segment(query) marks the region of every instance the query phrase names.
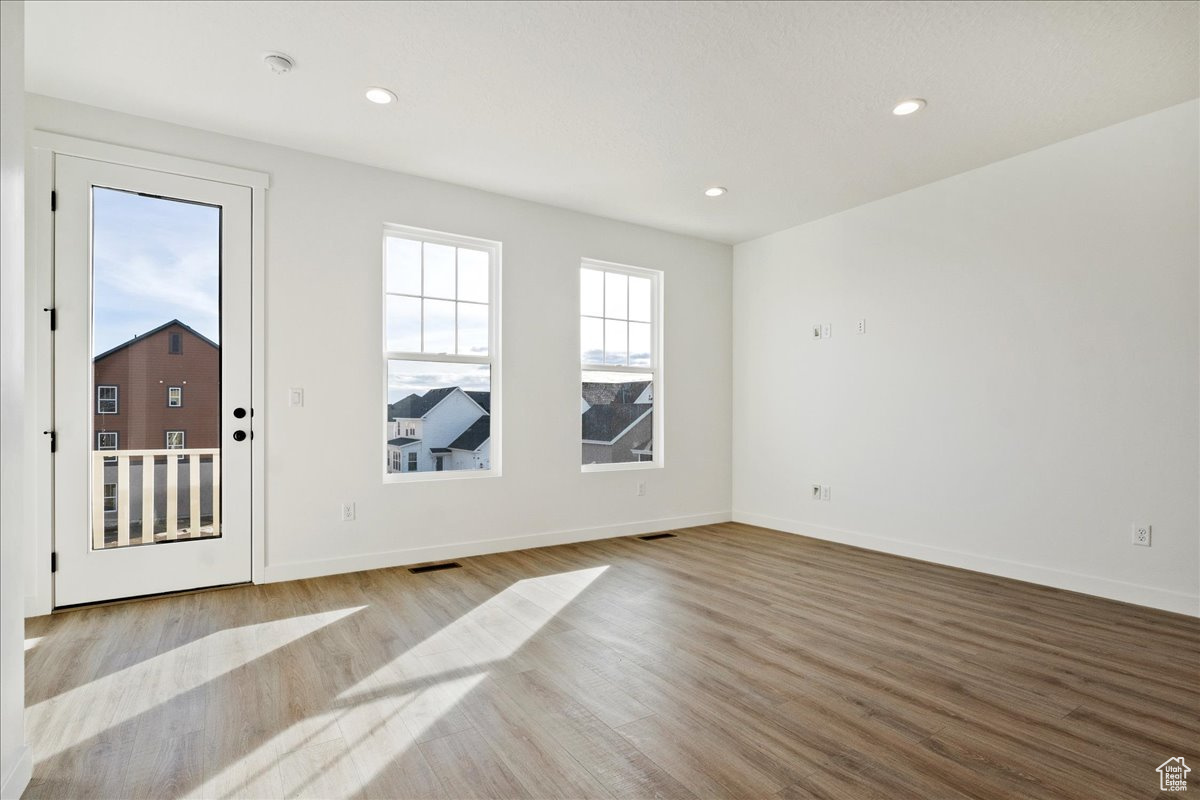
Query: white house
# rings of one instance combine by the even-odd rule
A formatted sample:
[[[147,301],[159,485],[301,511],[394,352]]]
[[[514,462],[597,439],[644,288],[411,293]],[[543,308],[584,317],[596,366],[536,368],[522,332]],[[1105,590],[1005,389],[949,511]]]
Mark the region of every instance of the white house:
[[[456,386],[427,390],[423,395],[411,394],[388,406],[388,449],[387,468],[389,473],[421,472],[472,469],[488,469],[490,465],[490,392],[465,391]]]

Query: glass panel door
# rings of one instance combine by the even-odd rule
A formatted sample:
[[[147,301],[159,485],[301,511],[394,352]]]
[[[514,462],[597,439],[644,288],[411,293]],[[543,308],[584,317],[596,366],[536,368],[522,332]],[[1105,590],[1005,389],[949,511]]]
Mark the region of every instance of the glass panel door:
[[[92,547],[98,549],[154,544],[221,536],[221,410],[221,206],[98,186],[92,186],[92,382],[95,390],[92,519]]]
[[[251,575],[250,502],[251,427],[250,388],[251,192],[249,188],[127,166],[59,155],[55,160],[55,300],[59,320],[54,339],[55,424],[59,445],[55,461],[55,606],[63,606],[248,581]]]

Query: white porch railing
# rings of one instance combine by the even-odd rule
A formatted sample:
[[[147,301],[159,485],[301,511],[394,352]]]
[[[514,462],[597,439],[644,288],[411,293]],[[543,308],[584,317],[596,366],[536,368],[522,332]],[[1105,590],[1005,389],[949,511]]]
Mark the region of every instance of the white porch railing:
[[[93,450],[92,532],[94,548],[99,549],[220,535],[220,449],[166,449],[160,450]],[[180,527],[179,501],[180,495],[180,463],[187,463],[188,514],[186,527]],[[140,473],[135,481],[140,484],[140,508],[133,509],[134,473]],[[135,515],[140,518],[139,535],[131,542],[131,520]],[[211,471],[204,481],[201,475],[201,459],[211,460]],[[115,485],[115,498],[110,504],[105,495],[105,485]],[[202,505],[209,505],[211,522],[203,525]],[[156,515],[156,498],[164,498],[162,517]],[[158,522],[163,523],[163,530],[155,532]],[[112,537],[115,516],[115,542]],[[159,483],[160,469],[165,473]]]

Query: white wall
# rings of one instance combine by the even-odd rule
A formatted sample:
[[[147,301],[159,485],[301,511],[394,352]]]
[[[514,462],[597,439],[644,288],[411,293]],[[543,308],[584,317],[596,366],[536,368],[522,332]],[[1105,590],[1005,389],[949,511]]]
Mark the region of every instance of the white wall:
[[[19,798],[31,775],[30,752],[24,741],[24,578],[21,567],[27,508],[24,482],[24,431],[27,419],[24,408],[24,59],[24,3],[0,2],[0,798]]]
[[[734,286],[734,505],[735,519],[1196,615],[1200,564],[1198,392],[1198,102],[1189,102],[736,247]],[[1152,548],[1131,546],[1131,523],[1153,523]],[[813,482],[832,486],[829,503],[807,499]],[[811,340],[811,323],[832,323],[831,339]],[[866,335],[854,333],[858,318],[867,319]]]
[[[653,529],[729,517],[731,490],[728,428],[700,438],[693,433],[729,416],[731,247],[323,157],[32,95],[28,96],[28,126],[34,128],[265,171],[272,181],[267,200],[266,380],[268,404],[255,425],[266,424],[266,558],[268,579],[281,579]],[[382,380],[380,301],[380,239],[385,221],[501,241],[503,246],[504,475],[499,478],[384,485],[380,477]],[[633,473],[580,474],[579,450],[578,266],[582,256],[665,270],[665,358],[667,450],[665,469]],[[304,408],[287,407],[288,386],[305,388]],[[357,502],[357,522],[339,522],[340,502]],[[400,526],[400,521],[437,520],[437,525]],[[647,497],[635,497],[636,481],[647,481]],[[31,573],[46,578],[31,560]]]

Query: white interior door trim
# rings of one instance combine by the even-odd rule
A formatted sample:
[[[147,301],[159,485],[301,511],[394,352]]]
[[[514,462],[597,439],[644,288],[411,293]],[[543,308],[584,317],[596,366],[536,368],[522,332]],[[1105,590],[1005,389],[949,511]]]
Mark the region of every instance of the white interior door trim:
[[[36,130],[30,133],[30,141],[35,150],[51,150],[58,155],[76,156],[84,158],[225,183],[257,189],[269,189],[269,176],[265,173],[162,153],[137,149],[109,143],[79,138],[51,132]]]
[[[49,201],[54,183],[54,159],[58,153],[244,186],[251,189],[252,393],[257,435],[252,441],[251,503],[252,507],[252,582],[265,582],[265,447],[267,423],[265,379],[265,316],[266,262],[265,208],[269,177],[266,173],[40,130],[30,132],[28,166],[33,190],[27,198],[26,313],[26,354],[29,377],[26,388],[26,403],[31,412],[26,439],[30,473],[35,478],[27,525],[26,574],[33,576],[25,597],[25,617],[49,614],[53,609],[53,576],[50,569],[53,539],[53,460],[43,431],[53,428],[53,340],[44,308],[54,307],[54,218]]]

